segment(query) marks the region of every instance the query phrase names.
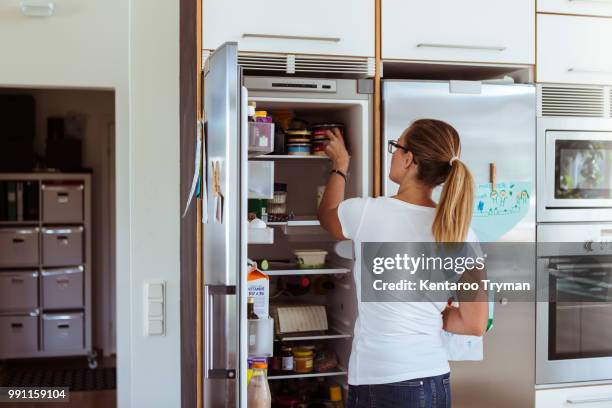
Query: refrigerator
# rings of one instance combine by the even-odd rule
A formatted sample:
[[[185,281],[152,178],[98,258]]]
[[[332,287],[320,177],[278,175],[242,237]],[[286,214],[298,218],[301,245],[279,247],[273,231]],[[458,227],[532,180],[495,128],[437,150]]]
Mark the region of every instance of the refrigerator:
[[[272,303],[287,296],[287,292],[275,293],[281,279],[293,279],[297,276],[313,280],[329,277],[333,282],[333,290],[327,293],[310,293],[283,301],[326,306],[329,330],[314,336],[276,336],[288,344],[322,344],[336,354],[339,365],[330,372],[309,374],[268,372],[269,383],[273,389],[273,398],[282,381],[311,381],[304,378],[341,385],[346,393],[346,372],[356,311],[354,288],[351,271],[352,261],[336,255],[335,242],[320,226],[316,216],[318,187],[325,184],[332,166],[328,158],[319,156],[290,156],[277,151],[265,154],[253,141],[247,115],[249,103],[256,103],[258,109],[269,113],[290,111],[302,120],[312,124],[320,122],[342,123],[345,127],[345,140],[352,156],[350,176],[347,185],[347,197],[366,197],[371,195],[372,83],[367,80],[320,78],[275,77],[259,75],[245,76],[240,66],[236,43],[226,43],[213,52],[206,60],[203,73],[204,121],[204,153],[202,187],[203,213],[202,253],[203,281],[203,385],[205,407],[246,407],[249,342],[247,311],[247,276],[249,260],[284,260],[293,258],[292,252],[297,249],[323,249],[329,253],[324,267],[308,271],[289,266],[268,271]],[[295,216],[287,222],[268,222],[265,229],[271,233],[262,241],[249,229],[247,212],[249,198],[272,198],[273,183],[286,184],[286,206]],[[266,138],[263,144],[273,142]]]
[[[397,139],[412,122],[421,118],[432,118],[442,120],[453,126],[459,133],[462,147],[460,157],[473,174],[477,192],[476,197],[494,181],[498,185],[524,185],[529,198],[519,221],[512,225],[497,217],[479,217],[479,203],[475,203],[472,228],[481,241],[494,242],[535,242],[536,100],[534,85],[516,84],[506,81],[441,81],[383,80],[383,132],[384,142]],[[531,302],[502,302],[494,304],[494,328],[484,336],[484,359],[480,361],[451,362],[451,378],[453,407],[525,407],[534,405],[535,391],[535,304]],[[383,161],[385,178],[383,185],[384,195],[394,195],[399,187],[387,178],[391,158],[384,148]],[[497,265],[511,272],[513,265]],[[439,195],[440,187],[433,194]]]

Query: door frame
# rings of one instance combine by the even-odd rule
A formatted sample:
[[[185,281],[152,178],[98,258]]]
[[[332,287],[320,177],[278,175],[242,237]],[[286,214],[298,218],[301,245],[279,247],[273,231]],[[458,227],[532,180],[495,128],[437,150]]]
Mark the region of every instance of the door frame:
[[[193,202],[188,212],[180,221],[180,326],[181,372],[181,407],[186,408],[201,407],[200,369],[201,365],[198,329],[198,303],[199,287],[197,254],[198,242],[198,212]],[[195,143],[198,114],[200,103],[199,80],[201,65],[201,0],[180,0],[180,107],[180,193],[181,211],[184,209],[190,188],[194,170]]]

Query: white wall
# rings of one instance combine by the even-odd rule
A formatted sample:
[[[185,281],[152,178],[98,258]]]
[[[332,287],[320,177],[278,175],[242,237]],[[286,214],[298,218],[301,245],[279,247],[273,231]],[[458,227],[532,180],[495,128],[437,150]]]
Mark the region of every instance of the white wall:
[[[179,0],[132,0],[131,19],[130,115],[131,155],[131,244],[131,331],[131,407],[180,407],[180,359],[179,276],[180,257],[179,200]],[[145,337],[143,333],[144,283],[150,279],[166,280],[166,337]]]
[[[26,18],[19,13],[19,0],[3,0],[0,5],[0,86],[15,87],[77,87],[115,89],[116,118],[116,208],[118,401],[120,407],[180,407],[179,278],[179,0],[55,0],[57,11],[53,18]],[[151,278],[167,280],[167,335],[163,337],[145,337],[143,317],[143,283]]]

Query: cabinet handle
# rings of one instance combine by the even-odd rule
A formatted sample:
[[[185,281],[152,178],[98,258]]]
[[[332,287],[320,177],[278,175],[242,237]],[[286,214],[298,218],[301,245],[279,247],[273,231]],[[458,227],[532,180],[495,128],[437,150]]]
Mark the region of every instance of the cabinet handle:
[[[482,46],[472,45],[452,44],[430,43],[419,43],[416,47],[423,48],[439,48],[460,49],[479,50],[496,51],[500,52],[506,50],[507,47],[501,46]]]
[[[11,323],[11,328],[14,329],[21,329],[23,326],[23,324],[21,323]]]
[[[11,278],[11,283],[14,284],[22,284],[24,283],[24,279],[22,278]]]
[[[20,244],[25,242],[25,240],[21,238],[13,238],[12,242],[14,243],[12,244]]]
[[[57,327],[59,329],[69,329],[70,327],[70,325],[68,324],[58,324]]]
[[[574,68],[573,67],[566,70],[570,73],[578,73],[593,74],[612,75],[612,71],[602,70],[590,70],[586,69]]]
[[[612,397],[595,397],[591,398],[572,399],[568,399],[565,401],[569,404],[586,404],[604,402],[608,402],[612,401]]]
[[[337,37],[331,37],[309,36],[303,36],[283,35],[265,34],[247,33],[243,33],[241,38],[253,38],[276,39],[299,40],[311,41],[334,42],[336,43],[341,41],[341,38]]]

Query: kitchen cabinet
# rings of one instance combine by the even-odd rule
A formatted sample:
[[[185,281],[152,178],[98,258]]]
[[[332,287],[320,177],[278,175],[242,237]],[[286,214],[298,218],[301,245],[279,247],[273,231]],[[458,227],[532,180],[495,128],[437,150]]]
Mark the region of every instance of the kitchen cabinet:
[[[589,15],[602,16],[612,16],[612,1],[606,0],[537,0],[537,12],[545,12],[567,14]]]
[[[612,36],[612,19],[604,18],[539,14],[537,18],[538,23],[537,42],[537,82],[585,84],[612,84],[612,44],[609,40]]]
[[[597,386],[576,387],[556,389],[536,390],[536,408],[556,408],[580,406],[591,408],[609,408],[612,404],[612,385],[601,385]]]
[[[384,59],[402,59],[533,64],[535,59],[534,39],[535,33],[535,0],[466,0],[462,1],[442,0],[433,0],[422,2],[411,0],[382,0],[382,55]]]
[[[317,54],[374,57],[374,0],[312,0],[308,2],[298,3],[279,0],[269,0],[265,2],[256,2],[245,0],[228,1],[224,0],[208,0],[203,3],[203,49],[215,49],[225,42],[238,42],[239,51],[275,52],[297,54]]]

